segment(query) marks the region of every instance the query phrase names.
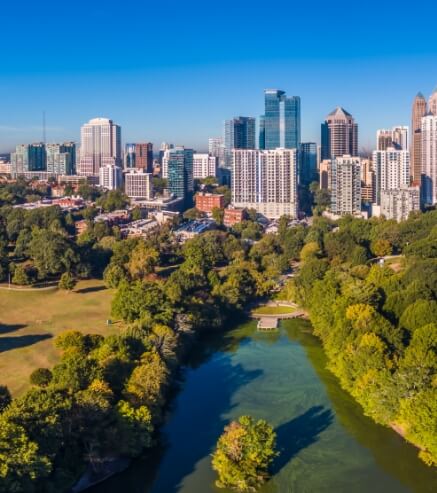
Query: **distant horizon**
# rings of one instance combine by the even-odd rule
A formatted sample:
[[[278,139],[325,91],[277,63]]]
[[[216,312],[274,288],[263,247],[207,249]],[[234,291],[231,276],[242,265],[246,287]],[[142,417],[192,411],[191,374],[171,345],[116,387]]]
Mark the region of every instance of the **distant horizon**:
[[[223,0],[219,8],[187,1],[182,4],[173,0],[147,4],[138,0],[125,0],[122,6],[113,0],[90,2],[76,0],[74,10],[69,5],[49,0],[38,2],[24,0],[26,5],[7,3],[2,7],[2,36],[9,41],[0,65],[0,92],[3,96],[0,117],[0,153],[9,153],[19,144],[42,140],[42,112],[46,112],[47,142],[80,141],[80,126],[94,117],[108,117],[121,126],[123,143],[150,140],[156,149],[162,141],[206,151],[209,137],[222,136],[223,121],[238,115],[258,117],[263,114],[263,89],[276,88],[301,98],[302,141],[320,143],[320,125],[328,113],[340,105],[352,114],[359,126],[359,148],[374,149],[377,129],[410,124],[412,101],[420,90],[427,99],[437,85],[437,48],[432,31],[413,21],[408,12],[399,10],[394,19],[392,4],[369,0],[364,7],[340,0],[331,6],[316,1],[309,16],[308,6],[279,0],[272,11],[258,0],[236,2]],[[437,4],[427,5],[426,15],[430,18],[437,14]],[[17,37],[17,22],[21,33]]]

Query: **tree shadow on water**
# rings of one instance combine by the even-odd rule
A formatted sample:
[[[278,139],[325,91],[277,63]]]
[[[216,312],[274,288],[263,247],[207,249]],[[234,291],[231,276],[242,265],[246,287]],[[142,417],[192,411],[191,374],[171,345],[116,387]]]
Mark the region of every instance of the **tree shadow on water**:
[[[287,465],[290,460],[302,450],[316,442],[320,433],[321,433],[330,426],[333,420],[333,415],[332,411],[321,406],[313,406],[304,413],[297,417],[280,426],[275,430],[277,434],[277,448],[280,454],[273,464],[272,471],[273,475],[279,473],[281,469]]]

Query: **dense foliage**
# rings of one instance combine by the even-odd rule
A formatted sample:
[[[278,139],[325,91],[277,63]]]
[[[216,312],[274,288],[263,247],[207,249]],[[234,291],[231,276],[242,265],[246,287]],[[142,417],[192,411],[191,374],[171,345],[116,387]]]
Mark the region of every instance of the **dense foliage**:
[[[174,371],[180,360],[182,349],[187,349],[199,331],[219,328],[227,318],[237,316],[253,298],[268,293],[283,268],[282,256],[283,252],[278,239],[271,234],[252,246],[238,235],[219,231],[208,232],[179,245],[167,226],[149,234],[147,239],[120,240],[113,236],[103,236],[97,243],[110,260],[104,272],[105,281],[116,290],[112,305],[113,316],[126,322],[126,330],[117,336],[84,335],[76,331],[69,331],[58,337],[55,343],[62,352],[62,359],[51,369],[38,369],[29,377],[33,388],[22,396],[11,401],[7,389],[3,390],[0,419],[1,436],[0,441],[0,491],[31,492],[67,491],[88,467],[98,469],[100,464],[113,457],[134,457],[153,444],[153,431],[160,422]],[[62,288],[71,289],[75,279],[64,273],[60,283]],[[84,236],[79,239],[82,246],[92,240]],[[48,254],[44,252],[40,261],[43,265]]]
[[[393,221],[344,218],[335,225],[326,224],[323,231],[317,223],[307,234],[301,253],[302,264],[299,274],[288,289],[296,300],[308,308],[315,333],[321,338],[330,362],[330,368],[338,377],[342,385],[362,406],[366,414],[379,423],[392,426],[420,448],[420,457],[429,464],[437,464],[437,211],[412,216],[408,221],[399,224]],[[384,265],[368,259],[374,256],[390,255],[403,254],[387,260]]]
[[[217,486],[223,488],[231,488],[238,492],[247,492],[254,491],[269,477],[268,470],[271,463],[277,454],[275,450],[276,440],[276,435],[271,426],[264,420],[256,421],[249,416],[242,416],[236,421],[232,421],[225,429],[218,441],[217,446],[212,458],[212,466],[218,475]]]

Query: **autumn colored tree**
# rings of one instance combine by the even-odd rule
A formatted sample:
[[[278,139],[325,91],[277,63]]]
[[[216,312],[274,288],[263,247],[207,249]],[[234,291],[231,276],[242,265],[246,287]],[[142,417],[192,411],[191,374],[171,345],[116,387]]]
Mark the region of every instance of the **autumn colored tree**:
[[[212,466],[218,475],[217,486],[223,488],[230,488],[238,492],[246,492],[253,491],[269,478],[269,467],[277,454],[276,449],[276,434],[268,423],[263,420],[255,421],[251,416],[242,416],[236,421],[232,421],[225,429],[218,441],[217,446],[212,458]]]

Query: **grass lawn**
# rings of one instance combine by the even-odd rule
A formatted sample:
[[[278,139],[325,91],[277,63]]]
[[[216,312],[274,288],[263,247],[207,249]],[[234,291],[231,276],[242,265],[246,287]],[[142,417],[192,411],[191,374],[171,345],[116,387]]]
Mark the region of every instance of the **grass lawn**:
[[[255,309],[253,313],[259,315],[276,315],[293,313],[295,310],[295,308],[287,306],[262,306],[256,309]]]
[[[14,291],[0,290],[0,384],[7,385],[14,395],[18,395],[29,387],[28,379],[31,372],[38,367],[51,367],[57,362],[59,355],[53,344],[53,337],[66,330],[71,329],[106,335],[119,331],[119,324],[107,326],[106,321],[110,316],[110,307],[113,291],[105,288],[101,280],[85,280],[78,283],[73,292],[54,290],[37,292],[33,291]]]

